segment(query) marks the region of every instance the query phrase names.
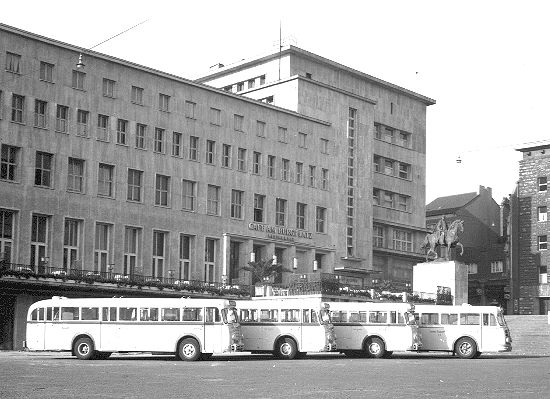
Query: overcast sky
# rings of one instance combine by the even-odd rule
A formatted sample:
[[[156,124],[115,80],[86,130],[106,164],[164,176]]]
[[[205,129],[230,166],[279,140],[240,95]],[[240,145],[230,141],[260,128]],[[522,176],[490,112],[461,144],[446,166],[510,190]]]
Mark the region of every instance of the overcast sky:
[[[513,191],[518,177],[518,160],[522,157],[513,149],[526,143],[550,139],[550,133],[546,123],[549,115],[550,61],[548,54],[550,1],[446,1],[440,0],[286,1],[165,1],[119,0],[84,2],[53,0],[49,2],[29,0],[24,2],[2,1],[0,19],[3,23],[72,44],[88,48],[144,20],[149,21],[94,50],[191,79],[199,76],[216,62],[228,64],[266,52],[278,41],[280,21],[284,36],[292,38],[296,46],[435,99],[438,103],[427,108],[427,202],[441,196],[477,191],[479,185],[493,187],[493,198],[498,202]],[[455,163],[458,155],[463,163]]]

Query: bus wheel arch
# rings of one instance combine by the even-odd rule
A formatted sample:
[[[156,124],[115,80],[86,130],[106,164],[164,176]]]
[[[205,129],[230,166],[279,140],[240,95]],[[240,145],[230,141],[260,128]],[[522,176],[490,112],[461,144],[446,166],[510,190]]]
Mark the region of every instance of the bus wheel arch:
[[[191,335],[182,337],[178,342],[176,349],[176,356],[179,360],[192,361],[198,360],[201,356],[201,349],[199,340],[195,337]]]
[[[468,336],[463,336],[456,340],[454,347],[454,353],[459,357],[465,359],[471,359],[475,357],[478,352],[478,346],[476,341],[472,338]]]
[[[92,360],[95,356],[95,347],[93,339],[89,335],[85,334],[80,334],[73,339],[72,346],[72,354],[81,360]]]
[[[274,354],[277,358],[291,360],[297,357],[298,353],[298,348],[297,341],[291,336],[281,336],[275,341]]]
[[[385,342],[380,336],[372,335],[374,336],[369,336],[364,339],[363,345],[363,349],[367,356],[373,358],[383,358],[386,352],[386,347]]]

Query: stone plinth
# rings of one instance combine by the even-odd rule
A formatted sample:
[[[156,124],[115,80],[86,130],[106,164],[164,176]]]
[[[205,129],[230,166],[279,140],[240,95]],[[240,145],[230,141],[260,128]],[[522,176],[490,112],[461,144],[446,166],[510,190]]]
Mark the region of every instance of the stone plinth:
[[[427,293],[437,293],[437,286],[450,287],[454,305],[460,305],[464,303],[468,303],[468,277],[467,266],[461,262],[453,261],[435,261],[417,264],[413,268],[413,291]]]

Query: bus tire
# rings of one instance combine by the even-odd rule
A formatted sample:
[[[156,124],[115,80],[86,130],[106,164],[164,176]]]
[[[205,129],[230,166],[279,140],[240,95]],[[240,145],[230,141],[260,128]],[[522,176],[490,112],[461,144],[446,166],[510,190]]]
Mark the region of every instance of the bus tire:
[[[73,350],[74,354],[78,359],[83,360],[89,360],[94,358],[94,346],[93,342],[89,337],[83,337],[76,340]]]
[[[289,360],[294,359],[297,355],[298,351],[297,350],[297,346],[295,342],[292,338],[282,338],[277,341],[275,352],[275,356],[282,359]]]
[[[456,342],[455,347],[455,352],[458,357],[465,359],[470,359],[476,356],[477,350],[477,346],[474,341],[470,338],[466,337],[462,337]]]
[[[178,351],[177,356],[178,354],[179,359],[186,361],[195,361],[199,359],[201,355],[200,347],[198,342],[192,338],[186,338],[179,343],[178,347]]]
[[[366,342],[365,351],[368,357],[375,358],[380,358],[384,356],[386,352],[384,343],[380,338],[374,337],[373,338],[369,338]]]
[[[95,358],[100,360],[104,360],[109,358],[111,356],[112,352],[96,352],[95,354]]]

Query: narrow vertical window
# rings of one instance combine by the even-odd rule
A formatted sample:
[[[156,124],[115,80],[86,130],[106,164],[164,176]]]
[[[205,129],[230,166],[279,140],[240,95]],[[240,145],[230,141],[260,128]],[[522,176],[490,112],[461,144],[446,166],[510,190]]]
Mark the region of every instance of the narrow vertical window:
[[[114,191],[114,166],[100,163],[98,170],[98,196],[113,197]]]
[[[76,134],[79,136],[87,137],[88,135],[88,126],[89,112],[84,110],[78,109],[77,112],[77,130]]]
[[[54,155],[42,152],[37,152],[35,162],[35,177],[34,181],[36,186],[45,187],[52,187],[52,180],[53,156]]]
[[[211,140],[207,140],[206,143],[206,149],[205,147],[206,153],[206,158],[205,160],[206,164],[210,164],[212,165],[214,164],[215,156],[215,141]]]
[[[246,158],[247,150],[243,148],[238,148],[237,156],[237,170],[242,172],[246,172]]]
[[[204,279],[205,282],[214,282],[215,274],[215,262],[216,256],[215,251],[216,243],[214,239],[206,238],[205,241],[205,256]]]
[[[67,133],[68,129],[68,118],[69,108],[66,106],[61,105],[57,105],[56,112],[56,116],[55,131],[63,133]]]
[[[264,217],[265,211],[265,196],[263,195],[258,194],[254,194],[254,221],[257,222],[264,223],[265,221]]]
[[[197,161],[198,159],[198,154],[199,138],[195,136],[190,136],[189,141],[189,159],[192,160]]]
[[[47,111],[47,101],[35,100],[34,121],[34,126],[40,128],[47,128]]]
[[[82,265],[80,262],[80,221],[72,219],[66,219],[65,223],[63,249],[63,270],[68,271],[72,269],[81,269]]]
[[[296,162],[296,183],[299,184],[304,184],[303,171],[303,163],[300,162]]]
[[[138,149],[145,149],[146,137],[147,126],[143,124],[137,123],[136,122],[135,139],[135,147]]]
[[[302,230],[306,229],[306,213],[307,205],[303,203],[297,202],[296,207],[296,228],[298,229],[302,229]]]
[[[141,88],[136,86],[132,86],[131,89],[131,102],[132,102],[139,105],[143,105],[143,88]]]
[[[286,224],[286,205],[287,201],[284,199],[278,198],[277,197],[276,202],[275,224],[278,226],[285,226]]]
[[[231,155],[232,151],[231,149],[231,145],[225,144],[223,144],[222,151],[222,167],[230,168],[231,166]]]
[[[124,250],[123,273],[125,275],[133,275],[136,268],[139,250],[139,239],[141,230],[137,228],[131,227],[125,227],[124,244]]]
[[[252,173],[258,175],[262,174],[261,173],[261,153],[259,152],[254,151],[253,154],[253,158]]]
[[[98,128],[97,139],[100,140],[105,141],[109,141],[110,132],[109,129],[109,117],[105,115],[98,114],[98,123],[97,130]]]
[[[166,260],[166,249],[165,247],[166,243],[167,233],[158,231],[153,231],[153,236],[152,271],[151,276],[154,278],[162,279],[164,275],[164,268]]]
[[[319,233],[325,233],[326,231],[326,208],[320,207],[316,207],[316,232]]]
[[[127,145],[128,122],[127,120],[119,119],[117,121],[117,144],[126,145]]]
[[[95,232],[94,257],[94,271],[100,273],[100,275],[105,276],[109,262],[110,257],[109,244],[112,226],[107,224],[97,222]]]
[[[275,178],[275,156],[269,155],[268,155],[267,174],[268,177],[271,178]]]
[[[170,108],[170,96],[169,96],[165,94],[159,93],[159,109],[160,111],[169,112]]]
[[[166,176],[157,174],[155,182],[155,205],[164,206],[169,206],[170,177]]]
[[[19,160],[19,156],[20,148],[18,147],[3,144],[1,145],[0,162],[0,179],[4,180],[13,181],[18,181],[19,165],[18,167]]]
[[[103,81],[103,96],[113,98],[115,97],[115,81],[108,79],[104,78]]]
[[[173,132],[172,139],[172,156],[179,157],[183,156],[182,155],[182,140],[183,142],[182,134],[178,132]]]
[[[24,123],[24,108],[25,98],[26,97],[14,94],[12,96],[12,108],[11,121],[13,122],[20,123]]]
[[[39,76],[40,80],[51,83],[53,82],[53,73],[54,65],[46,62],[40,62],[40,74]]]
[[[87,75],[83,72],[74,70],[72,72],[72,87],[76,89],[83,90],[84,90],[85,80],[85,76]]]
[[[207,214],[214,215],[219,215],[220,188],[220,187],[212,185],[208,185],[207,190]]]
[[[188,211],[195,211],[196,195],[196,182],[187,180],[182,180],[182,209]]]
[[[189,280],[191,272],[191,243],[192,237],[184,234],[180,234],[179,257],[179,263],[178,274],[177,278],[181,281],[182,280]]]
[[[142,176],[143,172],[138,170],[128,169],[128,181],[127,200],[132,201],[140,202],[141,200],[142,180]]]
[[[84,189],[84,160],[80,159],[72,158],[68,158],[68,171],[67,190],[72,192],[83,193]]]
[[[232,218],[241,219],[243,218],[243,214],[242,210],[243,206],[243,196],[244,192],[242,191],[236,190],[232,190],[231,199],[231,216]]]
[[[257,123],[256,135],[259,137],[265,137],[266,123],[258,120]]]

